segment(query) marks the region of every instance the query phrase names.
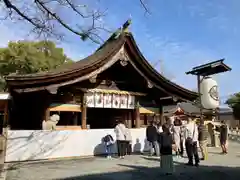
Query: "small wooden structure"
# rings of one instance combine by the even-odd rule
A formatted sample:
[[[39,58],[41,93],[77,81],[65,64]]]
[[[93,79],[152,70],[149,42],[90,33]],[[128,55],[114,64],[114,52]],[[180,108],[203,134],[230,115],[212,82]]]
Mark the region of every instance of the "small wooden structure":
[[[134,127],[138,128],[143,125],[147,125],[147,121],[152,118],[162,119],[162,106],[173,104],[183,101],[194,101],[199,95],[170,81],[157,72],[148,62],[141,53],[131,33],[127,31],[125,24],[121,31],[117,31],[99,48],[90,56],[66,67],[43,73],[24,75],[11,75],[5,78],[12,97],[13,103],[10,120],[11,129],[41,129],[41,123],[44,119],[48,120],[51,113],[60,111],[60,120],[58,125],[62,127],[76,126],[84,129],[89,128],[111,128],[115,126],[115,121],[120,119],[124,120],[129,128]]]
[[[171,106],[167,107],[164,108],[164,114],[167,116],[172,116],[170,115],[179,116],[189,115],[191,116],[200,117],[201,113],[200,107],[199,106],[194,104],[195,103],[187,102],[181,102],[183,103],[179,103],[175,106]],[[203,112],[202,112],[205,116],[214,114],[214,112],[210,110],[204,109],[203,108]]]

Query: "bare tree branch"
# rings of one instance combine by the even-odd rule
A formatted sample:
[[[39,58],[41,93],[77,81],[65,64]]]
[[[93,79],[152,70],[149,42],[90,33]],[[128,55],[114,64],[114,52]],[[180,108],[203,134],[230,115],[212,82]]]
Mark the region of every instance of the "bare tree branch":
[[[5,6],[5,8],[8,12],[6,17],[3,19],[9,19],[13,20],[13,16],[11,16],[13,12],[16,14],[17,20],[29,22],[34,28],[29,32],[37,33],[39,37],[42,36],[56,36],[59,40],[59,30],[58,25],[59,25],[68,31],[74,34],[79,36],[83,40],[89,39],[96,43],[100,43],[102,40],[99,35],[103,31],[109,32],[105,27],[100,25],[100,19],[105,15],[106,11],[102,11],[98,10],[87,11],[87,6],[83,4],[80,5],[74,4],[72,0],[36,0],[29,2],[31,9],[26,8],[26,10],[19,6],[15,1],[7,0],[0,0]],[[66,20],[62,19],[57,12],[56,12],[51,8],[54,3],[54,6],[59,5],[63,8],[70,8],[69,10],[76,13],[79,16],[85,21],[91,22],[91,26],[76,24],[75,26],[68,24]],[[33,15],[34,7],[30,5],[33,4],[35,7],[36,13],[37,14]],[[61,39],[64,35],[60,33]]]
[[[151,13],[148,8],[145,2],[143,1],[145,0],[139,0],[140,2],[140,3],[144,9],[145,10],[145,14],[151,14]]]
[[[80,37],[83,41],[88,39],[94,42],[99,44],[102,40],[101,36],[103,32],[109,33],[113,33],[105,28],[103,24],[102,19],[106,14],[107,10],[97,9],[90,9],[87,5],[83,4],[77,4],[78,1],[70,0],[23,0],[19,1],[13,0],[0,0],[0,5],[3,5],[6,15],[0,18],[0,20],[7,20],[23,22],[28,22],[32,27],[29,33],[33,33],[37,35],[37,38],[43,37],[44,38],[56,38],[60,40],[64,39],[66,32],[70,32]],[[150,12],[146,5],[146,2],[143,0],[139,0],[146,13],[150,14]],[[73,14],[76,23],[72,24],[67,17],[71,17]]]
[[[11,11],[12,10],[14,10],[18,15],[22,17],[34,26],[35,26],[39,28],[43,28],[43,27],[33,21],[33,20],[23,13],[15,6],[8,0],[3,0],[4,3],[6,7],[7,8]]]
[[[70,0],[66,0],[66,2],[73,10],[74,11],[83,18],[88,18],[92,16],[88,16],[84,15],[78,10],[77,9],[74,5]],[[81,7],[86,7],[84,5]]]
[[[44,4],[44,3],[39,0],[35,0],[35,2],[38,6],[39,4],[41,8],[42,6],[42,9],[46,11],[47,15],[49,15],[53,17],[55,19],[64,27],[68,30],[75,34],[80,36],[80,37],[84,36],[84,34],[77,31],[71,28],[66,24],[63,22],[59,16],[57,16],[57,14],[48,9]]]

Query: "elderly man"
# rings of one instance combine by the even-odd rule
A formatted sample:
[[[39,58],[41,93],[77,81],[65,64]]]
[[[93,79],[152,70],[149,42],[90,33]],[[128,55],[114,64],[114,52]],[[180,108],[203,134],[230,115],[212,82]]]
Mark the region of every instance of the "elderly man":
[[[198,128],[196,124],[192,119],[193,118],[189,117],[187,119],[187,124],[185,126],[185,133],[184,131],[185,142],[186,150],[188,158],[188,162],[187,165],[193,166],[193,157],[194,155],[195,162],[195,166],[199,166],[199,159],[197,146],[198,138]]]

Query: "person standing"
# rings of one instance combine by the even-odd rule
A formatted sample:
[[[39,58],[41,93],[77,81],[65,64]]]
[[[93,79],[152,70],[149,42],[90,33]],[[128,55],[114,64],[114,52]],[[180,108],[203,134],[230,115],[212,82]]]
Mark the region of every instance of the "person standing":
[[[227,154],[227,148],[226,146],[228,134],[228,129],[227,125],[225,121],[221,121],[222,125],[220,127],[220,142],[222,150],[223,155],[224,154]]]
[[[209,136],[210,134],[211,146],[214,147],[215,147],[216,143],[215,140],[215,134],[214,136],[215,132],[214,134],[215,128],[213,124],[213,122],[212,124],[211,122],[207,124],[208,128]]]
[[[180,138],[181,130],[182,123],[181,120],[178,118],[177,117],[174,121],[173,134],[174,141],[176,150],[176,154],[178,157],[181,153],[181,145],[180,147],[181,143],[180,145],[181,141],[181,136]]]
[[[185,125],[181,125],[180,130],[180,156],[184,157],[183,156],[184,152],[184,145],[185,139],[184,135],[185,131]]]
[[[197,144],[198,140],[198,129],[196,123],[190,118],[192,117],[188,117],[187,120],[187,124],[185,126],[185,145],[187,153],[188,158],[188,162],[187,165],[193,166],[193,157],[194,155],[195,162],[195,166],[199,166],[199,160]]]
[[[162,126],[163,131],[164,132],[160,133],[159,141],[160,147],[160,154],[161,156],[160,161],[160,165],[163,172],[167,174],[166,175],[172,174],[174,170],[173,164],[172,147],[173,143],[174,145],[173,138],[173,137],[170,131],[169,127],[170,126],[166,124]]]
[[[120,120],[116,122],[119,123],[116,126],[114,130],[116,135],[116,140],[117,144],[118,154],[119,158],[124,158],[124,157],[126,153],[126,128],[123,122],[123,121]]]
[[[131,155],[132,149],[132,139],[131,132],[129,128],[126,128],[126,155]]]
[[[146,132],[146,136],[148,143],[149,141],[150,149],[150,156],[152,156],[154,152],[153,153],[153,148],[156,154],[156,156],[159,156],[159,151],[158,136],[158,131],[156,126],[154,122],[152,121],[148,127],[147,126]]]
[[[198,135],[199,133],[198,138],[199,144],[202,156],[201,160],[205,160],[207,156],[207,149],[208,137],[209,133],[208,135],[208,130],[206,126],[205,124],[204,126],[204,122],[200,122],[199,126],[198,127]]]

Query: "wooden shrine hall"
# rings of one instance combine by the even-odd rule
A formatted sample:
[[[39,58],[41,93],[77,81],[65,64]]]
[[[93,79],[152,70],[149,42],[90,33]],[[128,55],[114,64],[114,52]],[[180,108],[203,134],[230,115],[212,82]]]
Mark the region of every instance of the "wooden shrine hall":
[[[138,128],[147,125],[148,121],[154,119],[161,119],[163,106],[174,104],[184,101],[194,101],[199,95],[170,81],[157,72],[148,62],[141,53],[135,42],[133,35],[128,31],[127,26],[129,25],[128,21],[117,31],[101,46],[91,55],[73,64],[58,69],[43,73],[23,75],[11,75],[6,77],[8,88],[12,98],[10,114],[10,125],[11,129],[41,129],[42,121],[48,120],[51,115],[55,113],[60,114],[60,119],[57,126],[61,129],[113,128],[117,120],[121,119],[125,121],[128,127],[133,127]]]

